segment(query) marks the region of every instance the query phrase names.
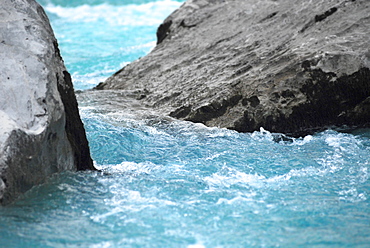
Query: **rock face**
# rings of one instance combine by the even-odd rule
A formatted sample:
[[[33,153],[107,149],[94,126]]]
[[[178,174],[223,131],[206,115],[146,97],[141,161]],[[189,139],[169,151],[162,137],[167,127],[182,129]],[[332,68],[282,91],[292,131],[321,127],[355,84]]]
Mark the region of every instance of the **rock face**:
[[[158,44],[150,54],[126,66],[95,88],[98,89],[123,89],[137,92],[137,98],[148,106],[176,118],[247,132],[257,130],[262,127],[274,132],[280,132],[295,136],[299,136],[331,126],[370,126],[370,0],[334,0],[330,1],[280,0],[188,0],[176,11],[167,18],[157,31]]]
[[[0,8],[0,130],[0,204],[6,204],[36,184],[43,183],[52,173],[68,170],[77,170],[94,169],[90,154],[85,132],[78,111],[76,99],[70,76],[66,70],[59,52],[57,43],[47,17],[42,8],[33,0],[13,0],[11,1],[2,1]]]

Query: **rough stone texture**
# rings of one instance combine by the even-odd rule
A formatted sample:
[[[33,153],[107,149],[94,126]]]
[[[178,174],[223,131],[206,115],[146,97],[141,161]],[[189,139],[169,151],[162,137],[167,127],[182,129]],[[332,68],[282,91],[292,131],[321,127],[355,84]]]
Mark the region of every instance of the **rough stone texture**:
[[[280,132],[295,136],[303,135],[331,126],[370,126],[370,0],[319,0],[315,1],[297,0],[188,0],[176,11],[168,17],[157,30],[158,44],[150,54],[126,66],[95,88],[97,89],[124,89],[138,92],[137,98],[149,107],[176,118],[247,132],[257,130],[262,127],[274,132]]]
[[[0,204],[5,204],[10,202],[16,197],[36,184],[44,182],[51,174],[66,170],[77,170],[94,169],[89,150],[85,132],[79,116],[76,99],[70,77],[64,66],[63,61],[60,56],[57,43],[47,17],[41,6],[33,0],[8,0],[1,1],[0,8],[0,146]]]

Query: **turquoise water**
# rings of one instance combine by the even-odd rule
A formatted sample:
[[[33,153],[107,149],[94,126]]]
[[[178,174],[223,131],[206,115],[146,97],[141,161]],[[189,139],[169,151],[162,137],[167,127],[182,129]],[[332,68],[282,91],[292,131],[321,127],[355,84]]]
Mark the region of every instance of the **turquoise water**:
[[[167,0],[159,0],[155,1],[141,0],[79,0],[75,1],[61,0],[42,0],[37,1],[44,6],[51,22],[60,47],[65,64],[72,76],[75,85],[75,89],[89,89],[96,85],[130,62],[148,53],[156,45],[156,29],[169,14],[181,5],[185,1]]]
[[[343,133],[330,130],[298,139],[280,141],[279,136],[262,129],[258,132],[247,134],[149,115],[144,118],[131,112],[101,110],[79,96],[81,114],[86,127],[94,161],[101,172],[70,172],[56,175],[45,184],[34,188],[12,205],[0,208],[0,247],[183,247],[192,248],[215,247],[370,247],[370,181],[370,130],[366,129]],[[60,44],[65,62],[74,79],[76,89],[91,88],[126,63],[146,54],[155,45],[155,29],[171,11],[180,5],[182,1],[72,1],[41,1],[47,11]]]

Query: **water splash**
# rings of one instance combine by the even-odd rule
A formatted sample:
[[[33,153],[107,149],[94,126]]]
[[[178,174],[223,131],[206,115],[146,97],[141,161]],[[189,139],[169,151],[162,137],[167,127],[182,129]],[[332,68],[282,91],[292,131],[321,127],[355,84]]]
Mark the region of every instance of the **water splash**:
[[[68,22],[87,23],[93,22],[94,23],[107,24],[110,26],[118,27],[123,26],[123,27],[132,26],[136,27],[139,26],[153,26],[158,27],[163,21],[163,17],[164,13],[167,14],[169,9],[173,10],[179,7],[181,3],[179,1],[165,0],[160,1],[152,1],[147,3],[139,4],[113,5],[105,3],[97,5],[90,5],[84,4],[79,6],[67,7],[51,4],[47,4],[45,8],[49,15],[55,18],[60,18],[64,19]],[[139,16],[142,18],[133,19],[132,16]]]
[[[270,138],[275,135],[265,130],[251,134],[242,134],[229,130],[206,127],[200,124],[151,117],[135,119],[123,113],[111,113],[102,118],[90,109],[84,109],[82,113],[91,143],[94,157],[101,172],[68,173],[57,176],[47,184],[36,187],[13,206],[1,209],[2,237],[17,237],[19,242],[31,240],[36,245],[44,244],[55,247],[62,242],[68,246],[113,247],[121,246],[134,247],[169,247],[302,246],[364,246],[369,243],[369,169],[369,138],[364,135],[354,135],[328,131],[304,138],[277,142]],[[60,229],[68,224],[68,228]]]
[[[103,102],[78,93],[81,110],[95,163],[101,172],[64,173],[56,175],[43,185],[36,186],[11,206],[0,207],[0,229],[1,245],[5,247],[252,247],[366,247],[370,244],[369,205],[370,130],[358,130],[352,133],[341,133],[329,130],[318,134],[297,139],[287,137],[264,130],[248,134],[170,119],[147,111],[130,97],[130,92],[108,92]],[[121,0],[88,0],[89,6],[82,5],[87,1],[39,0],[46,7],[61,47],[63,56],[72,74],[78,89],[88,88],[125,64],[143,55],[152,47],[155,33],[154,16],[147,19],[149,26],[140,20],[149,8],[161,8],[167,4],[172,8],[175,1],[141,1],[125,10]],[[112,99],[115,94],[120,96],[120,101]],[[129,110],[126,106],[136,106],[136,108]],[[121,14],[136,14],[130,17]],[[130,23],[139,18],[139,23]]]
[[[64,59],[67,68],[71,74],[75,85],[75,89],[90,89],[106,79],[125,65],[147,54],[156,45],[156,32],[157,28],[170,13],[180,6],[182,1],[169,0],[153,1],[133,1],[129,2],[115,1],[95,1],[89,5],[84,1],[71,1],[41,1],[50,19]]]

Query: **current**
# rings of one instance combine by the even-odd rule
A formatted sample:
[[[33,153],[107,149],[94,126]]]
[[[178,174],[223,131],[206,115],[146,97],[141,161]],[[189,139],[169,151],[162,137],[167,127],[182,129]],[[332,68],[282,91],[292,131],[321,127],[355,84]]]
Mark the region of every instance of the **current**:
[[[181,121],[133,110],[115,109],[102,109],[89,98],[78,93],[80,111],[87,133],[94,161],[100,172],[67,172],[56,175],[43,185],[36,186],[11,205],[0,208],[0,247],[177,247],[181,248],[256,247],[370,247],[370,129],[341,132],[330,130],[300,138],[287,138],[264,129],[251,133],[243,133]],[[73,78],[76,90],[90,89],[128,63],[150,52],[156,42],[155,30],[167,16],[185,1],[170,0],[39,0],[49,17],[58,41],[64,61]]]

